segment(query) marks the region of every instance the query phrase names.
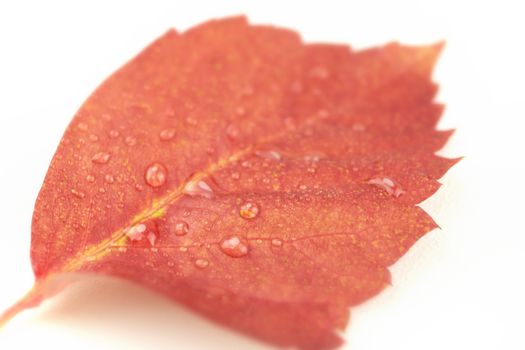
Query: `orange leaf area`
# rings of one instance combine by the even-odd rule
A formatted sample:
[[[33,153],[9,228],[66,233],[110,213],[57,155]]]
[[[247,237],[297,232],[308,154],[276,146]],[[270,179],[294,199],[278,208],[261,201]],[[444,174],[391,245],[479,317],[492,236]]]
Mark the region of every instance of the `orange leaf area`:
[[[5,319],[51,295],[51,277],[81,273],[98,273],[126,278],[164,294],[215,321],[277,345],[313,349],[332,349],[343,343],[338,333],[348,323],[349,307],[374,296],[390,283],[389,268],[422,236],[437,226],[417,204],[438,190],[438,180],[457,161],[435,156],[452,132],[435,130],[443,108],[432,101],[437,89],[429,78],[442,45],[411,47],[395,44],[359,51],[341,45],[303,44],[296,32],[267,26],[249,25],[243,17],[208,22],[181,34],[171,29],[104,82],[82,106],[67,129],[53,159],[34,209],[31,256],[37,282],[32,292],[4,315]]]

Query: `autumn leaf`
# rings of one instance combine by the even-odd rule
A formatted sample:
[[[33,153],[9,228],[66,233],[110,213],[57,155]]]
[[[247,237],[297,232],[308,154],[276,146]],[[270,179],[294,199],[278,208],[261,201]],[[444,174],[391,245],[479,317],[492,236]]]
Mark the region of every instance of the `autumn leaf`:
[[[37,200],[33,216],[31,254],[36,281],[33,290],[1,318],[4,322],[26,307],[35,306],[85,273],[105,274],[128,279],[159,292],[217,322],[278,345],[312,349],[333,349],[343,342],[337,332],[347,325],[350,307],[377,294],[391,282],[388,267],[397,261],[420,237],[437,226],[417,204],[438,190],[438,179],[457,161],[435,156],[452,132],[435,130],[443,106],[433,103],[436,87],[430,80],[433,66],[442,44],[416,48],[393,44],[357,52],[341,45],[303,44],[295,32],[272,27],[248,25],[242,17],[207,22],[182,34],[170,30],[103,83],[82,106],[63,135]]]

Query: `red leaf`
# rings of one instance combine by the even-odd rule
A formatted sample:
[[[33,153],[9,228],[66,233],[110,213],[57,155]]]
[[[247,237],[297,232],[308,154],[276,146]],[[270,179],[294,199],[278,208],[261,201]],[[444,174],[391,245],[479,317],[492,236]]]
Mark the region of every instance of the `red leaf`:
[[[153,289],[221,323],[279,345],[293,345],[306,349],[331,349],[342,343],[336,332],[346,326],[350,307],[378,293],[390,282],[388,267],[401,257],[417,239],[437,226],[417,205],[440,187],[437,181],[456,161],[435,156],[451,133],[434,130],[443,108],[432,102],[437,87],[430,82],[431,70],[442,44],[425,47],[407,47],[396,44],[355,52],[342,45],[304,45],[295,32],[264,26],[249,26],[242,17],[208,22],[181,35],[171,30],[103,83],[83,105],[64,134],[48,172],[35,207],[32,230],[31,258],[37,280],[33,291],[4,315],[4,321],[25,307],[33,306],[68,284],[73,272],[108,274],[123,277]]]

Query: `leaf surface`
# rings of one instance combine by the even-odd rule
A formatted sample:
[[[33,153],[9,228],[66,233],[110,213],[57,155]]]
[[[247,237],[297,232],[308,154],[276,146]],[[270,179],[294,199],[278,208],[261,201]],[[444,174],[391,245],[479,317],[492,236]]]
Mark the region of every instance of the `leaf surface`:
[[[441,46],[409,47],[394,44],[357,52],[339,45],[303,44],[295,32],[271,27],[249,25],[243,17],[212,21],[180,34],[171,29],[103,83],[83,105],[67,129],[54,156],[34,209],[31,256],[37,281],[34,289],[5,315],[6,319],[27,306],[33,306],[70,282],[66,278],[52,284],[53,276],[70,276],[78,272],[119,276],[156,290],[218,322],[278,345],[331,350],[342,343],[337,332],[347,325],[350,307],[375,295],[391,282],[388,268],[422,236],[437,226],[417,204],[439,189],[438,179],[457,161],[435,156],[451,133],[435,130],[443,106],[433,103],[436,87],[429,78]]]

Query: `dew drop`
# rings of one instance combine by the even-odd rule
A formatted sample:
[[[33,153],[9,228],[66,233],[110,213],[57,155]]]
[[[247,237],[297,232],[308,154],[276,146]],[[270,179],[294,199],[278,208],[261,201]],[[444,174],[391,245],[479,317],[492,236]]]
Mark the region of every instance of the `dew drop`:
[[[268,151],[256,151],[255,154],[260,157],[265,159],[276,160],[281,160],[282,158],[281,154],[278,151],[272,150]]]
[[[82,198],[81,199],[85,197],[85,193],[81,191],[75,189],[71,189],[71,193],[78,198]]]
[[[95,179],[94,175],[90,174],[89,173],[86,177],[86,181],[92,183],[96,180]]]
[[[357,123],[352,126],[353,131],[360,132],[361,132],[365,131],[366,127],[363,124]]]
[[[304,156],[303,159],[308,162],[315,163],[319,162],[321,159],[321,158],[325,157],[325,155],[321,153],[312,153]]]
[[[315,67],[310,70],[310,76],[314,78],[323,79],[327,79],[329,76],[329,72],[325,67],[321,66],[316,66],[318,67]]]
[[[85,123],[79,123],[77,126],[79,130],[85,131],[88,130],[88,125]]]
[[[257,204],[251,202],[247,202],[240,206],[240,208],[239,213],[242,218],[247,219],[254,219],[259,213],[259,208]]]
[[[210,199],[214,197],[214,192],[206,182],[202,180],[198,180],[196,181],[191,181],[187,183],[183,190],[183,193],[192,196],[200,196],[205,198]]]
[[[174,231],[175,235],[179,236],[183,236],[187,234],[189,231],[189,227],[188,223],[184,221],[180,221],[175,224]]]
[[[241,106],[240,106],[236,108],[236,114],[240,116],[244,115],[246,112],[245,108],[244,108]]]
[[[235,258],[239,258],[247,255],[249,250],[247,243],[242,239],[235,235],[234,236],[230,236],[223,239],[220,244],[220,248],[222,252],[231,257]]]
[[[120,134],[119,131],[115,130],[110,130],[108,134],[110,138],[115,138],[119,137]]]
[[[132,241],[138,241],[142,240],[142,239],[146,230],[146,225],[144,224],[137,224],[128,229],[125,234]]]
[[[109,153],[103,152],[99,152],[92,157],[92,162],[95,163],[100,164],[104,164],[108,162],[110,160],[111,156]]]
[[[209,261],[207,259],[199,258],[195,260],[195,265],[200,268],[205,268],[209,265]]]
[[[133,136],[127,136],[124,140],[125,143],[129,146],[133,146],[137,144],[137,139]]]
[[[151,246],[154,246],[157,239],[157,235],[153,232],[150,231],[147,236],[147,238]]]
[[[167,177],[167,170],[165,166],[159,162],[155,162],[150,165],[146,170],[145,175],[145,179],[146,183],[152,187],[159,187],[166,183]]]
[[[226,129],[226,133],[229,139],[234,140],[238,139],[240,135],[240,131],[238,127],[234,124],[229,124]]]
[[[325,109],[319,109],[317,112],[317,116],[323,119],[327,118],[329,115],[328,111]]]
[[[160,132],[159,135],[160,140],[165,141],[169,141],[173,139],[175,135],[176,131],[174,128],[168,128],[170,129],[165,129]]]
[[[397,198],[398,197],[405,193],[406,192],[391,179],[387,177],[378,177],[370,180],[367,183],[381,188],[389,194]]]
[[[113,182],[115,181],[113,175],[109,174],[106,174],[104,178],[105,178],[105,181],[109,184],[115,183]]]
[[[271,240],[271,242],[272,246],[279,247],[281,247],[283,245],[283,241],[282,240],[278,238],[275,238]]]
[[[185,119],[187,124],[194,126],[198,124],[198,123],[197,119],[196,119],[192,117],[188,117]]]

